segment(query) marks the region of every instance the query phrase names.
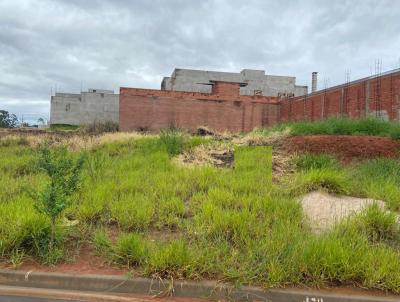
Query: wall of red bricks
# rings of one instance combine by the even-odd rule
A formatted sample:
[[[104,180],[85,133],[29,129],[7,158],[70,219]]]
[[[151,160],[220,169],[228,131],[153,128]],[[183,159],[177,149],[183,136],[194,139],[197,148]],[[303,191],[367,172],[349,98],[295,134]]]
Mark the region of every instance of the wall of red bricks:
[[[214,86],[213,93],[219,94],[210,94],[154,90],[146,89],[120,88],[120,131],[145,130],[157,130],[165,128],[180,128],[193,130],[201,126],[206,126],[212,129],[220,131],[227,130],[233,132],[249,131],[253,129],[278,122],[279,106],[276,98],[257,96],[239,96],[239,85],[221,83],[221,87]]]
[[[172,127],[193,130],[203,125],[218,131],[244,132],[282,122],[305,120],[316,120],[336,116],[347,116],[353,118],[358,118],[368,116],[382,116],[391,120],[400,121],[400,72],[395,72],[376,78],[367,78],[313,93],[305,96],[285,98],[258,96],[246,96],[240,95],[240,83],[215,82],[211,94],[147,89],[125,88],[120,89],[120,131],[145,130],[158,130]]]
[[[378,77],[374,77],[363,79],[346,84],[319,91],[305,96],[291,98],[281,99],[280,104],[280,112],[279,121],[283,122],[301,120],[316,120],[329,117],[340,116],[358,118],[370,116],[375,117],[382,117],[396,121],[400,121],[400,72],[395,72]]]

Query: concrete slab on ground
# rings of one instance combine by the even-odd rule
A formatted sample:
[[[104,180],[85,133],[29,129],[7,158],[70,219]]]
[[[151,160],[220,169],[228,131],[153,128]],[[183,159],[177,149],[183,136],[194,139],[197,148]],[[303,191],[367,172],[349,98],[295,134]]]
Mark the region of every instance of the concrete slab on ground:
[[[360,198],[330,194],[323,192],[316,191],[307,194],[301,198],[301,204],[306,215],[314,232],[319,233],[332,227],[336,223],[352,215],[359,213],[364,209],[372,204],[377,203],[380,208],[384,209],[384,202],[382,201],[365,198]]]

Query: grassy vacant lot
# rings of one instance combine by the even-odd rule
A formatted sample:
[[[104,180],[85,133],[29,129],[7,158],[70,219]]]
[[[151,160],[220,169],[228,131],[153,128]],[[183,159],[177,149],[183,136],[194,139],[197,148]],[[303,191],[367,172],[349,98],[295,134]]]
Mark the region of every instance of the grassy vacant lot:
[[[127,136],[119,140],[112,139],[86,147],[74,148],[68,152],[77,157],[85,151],[86,157],[80,189],[73,195],[71,203],[58,223],[55,247],[49,252],[50,221],[35,209],[36,202],[29,191],[43,187],[50,179],[37,168],[37,146],[25,139],[16,137],[0,139],[0,254],[3,260],[17,266],[28,257],[50,264],[59,261],[69,261],[83,243],[90,245],[95,253],[114,265],[128,267],[140,275],[193,279],[208,278],[267,287],[296,285],[327,286],[349,284],[366,288],[377,288],[400,293],[400,232],[395,214],[400,208],[400,163],[396,160],[378,159],[344,167],[332,157],[325,155],[303,155],[295,158],[296,173],[287,176],[277,184],[272,183],[271,166],[271,148],[266,146],[235,146],[234,166],[230,168],[217,168],[210,166],[186,167],[175,163],[174,158],[179,153],[190,150],[201,144],[217,144],[213,138],[192,137],[173,132],[166,132],[159,136]],[[391,212],[386,212],[373,205],[361,214],[343,222],[324,234],[313,234],[296,198],[303,193],[318,189],[340,193],[384,199]]]

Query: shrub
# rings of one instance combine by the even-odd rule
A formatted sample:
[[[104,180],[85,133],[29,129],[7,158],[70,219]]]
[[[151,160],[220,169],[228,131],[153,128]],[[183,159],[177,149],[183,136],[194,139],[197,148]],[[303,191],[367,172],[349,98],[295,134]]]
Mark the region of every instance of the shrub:
[[[312,169],[305,172],[298,173],[294,179],[294,183],[289,186],[291,194],[298,194],[305,193],[317,190],[321,190],[326,191],[329,193],[345,194],[349,192],[349,187],[348,180],[347,176],[343,173],[339,171],[330,169]]]
[[[400,210],[400,163],[398,160],[390,159],[374,159],[363,162],[350,170],[352,190],[355,194],[359,194],[367,196],[371,198],[379,199],[385,201],[392,210]]]
[[[36,201],[35,207],[38,212],[44,214],[49,218],[51,225],[51,230],[49,246],[49,250],[51,253],[54,243],[56,228],[56,221],[67,207],[70,201],[69,198],[77,189],[80,181],[80,174],[84,161],[84,157],[80,156],[77,160],[70,155],[65,147],[59,147],[51,149],[47,146],[42,146],[39,150],[39,156],[38,167],[48,175],[49,181],[43,190],[32,194]]]
[[[301,171],[305,170],[318,169],[336,169],[340,166],[339,165],[338,161],[333,157],[327,154],[306,154],[298,156],[295,160],[295,163],[297,170],[301,170]]]
[[[92,242],[94,246],[95,250],[98,255],[109,256],[112,252],[112,243],[106,232],[102,229],[97,229],[93,235]]]
[[[160,133],[160,141],[162,145],[166,148],[166,150],[170,156],[174,156],[179,154],[183,151],[185,143],[185,141],[184,137],[182,133],[176,130],[162,130]]]
[[[118,262],[124,263],[129,266],[136,266],[144,263],[147,257],[148,253],[146,241],[144,239],[141,235],[132,233],[124,234],[119,235],[115,249],[115,256]]]
[[[138,195],[133,196],[126,194],[122,199],[114,201],[110,204],[110,209],[112,217],[116,220],[121,228],[128,231],[141,231],[146,230],[149,226],[151,224],[155,209],[154,203],[148,198],[144,196]]]
[[[173,228],[178,226],[181,218],[184,216],[185,211],[185,207],[183,202],[181,199],[174,197],[163,200],[159,200],[158,211],[158,223],[159,227],[166,226]]]
[[[358,219],[358,226],[360,231],[365,233],[368,238],[370,242],[374,243],[384,241],[391,241],[395,240],[400,239],[400,229],[395,214],[381,209],[377,204],[374,204],[365,209]]]
[[[148,274],[152,274],[156,273],[158,277],[163,277],[181,275],[185,272],[190,261],[190,257],[188,248],[187,244],[184,240],[180,239],[176,239],[168,243],[164,243],[156,244],[151,250],[149,257],[148,263],[145,269]]]
[[[390,159],[381,158],[379,159],[374,159],[366,161],[355,168],[357,168],[356,172],[357,176],[361,177],[365,180],[369,179],[367,178],[379,179],[379,178],[387,180],[391,179],[396,182],[400,183],[400,160]]]
[[[390,131],[390,134],[391,138],[400,140],[400,124],[396,124],[398,125],[394,125]]]

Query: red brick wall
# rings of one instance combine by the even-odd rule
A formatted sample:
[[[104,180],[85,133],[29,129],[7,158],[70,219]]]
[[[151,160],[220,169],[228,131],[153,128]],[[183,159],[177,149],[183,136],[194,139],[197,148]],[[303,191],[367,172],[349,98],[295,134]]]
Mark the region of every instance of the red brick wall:
[[[158,90],[127,88],[120,88],[120,130],[125,131],[144,129],[155,130],[172,127],[188,129],[194,129],[200,126],[207,126],[212,129],[222,131],[227,130],[232,132],[249,131],[257,128],[270,126],[280,122],[307,120],[317,120],[323,118],[337,116],[348,116],[354,118],[369,116],[376,116],[376,111],[383,112],[389,119],[400,121],[400,71],[377,78],[362,79],[345,85],[333,87],[326,90],[299,97],[285,98],[258,96],[246,96],[240,95],[240,83],[214,82],[212,94]]]
[[[218,81],[212,86],[212,90],[211,94],[229,98],[236,97],[240,95],[240,83]]]
[[[307,120],[317,120],[323,118],[337,116],[347,116],[353,118],[358,118],[368,116],[376,116],[380,111],[386,117],[391,120],[400,121],[400,72],[384,75],[379,78],[372,78],[351,82],[347,85],[342,85],[320,91],[304,96],[285,99],[281,99],[281,110],[280,121]]]
[[[210,94],[169,91],[152,90],[146,89],[124,88],[120,89],[120,131],[143,130],[158,130],[173,127],[187,129],[195,129],[200,126],[207,126],[212,129],[222,131],[227,130],[233,132],[250,131],[256,128],[271,125],[278,122],[279,105],[274,97],[246,96],[240,96],[237,88],[237,94],[233,95],[232,90],[227,89],[228,85],[222,85],[212,92],[218,92],[218,95]]]

